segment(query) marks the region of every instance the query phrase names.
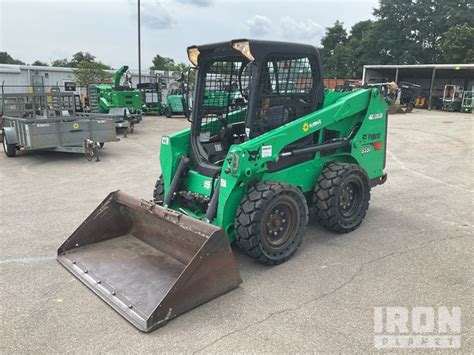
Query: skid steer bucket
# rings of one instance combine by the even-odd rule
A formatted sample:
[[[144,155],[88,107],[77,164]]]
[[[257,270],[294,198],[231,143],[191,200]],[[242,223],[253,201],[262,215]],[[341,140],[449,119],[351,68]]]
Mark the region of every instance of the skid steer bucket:
[[[241,281],[240,275],[227,238],[222,229],[212,225],[146,201],[137,199],[121,192],[112,192],[99,206],[79,227],[58,250],[58,261],[75,276],[141,331],[147,332],[164,325],[169,320],[238,286]]]

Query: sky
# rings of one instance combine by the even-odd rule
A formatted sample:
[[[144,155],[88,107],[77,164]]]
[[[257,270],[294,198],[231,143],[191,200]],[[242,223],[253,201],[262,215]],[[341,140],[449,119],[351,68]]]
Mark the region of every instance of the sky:
[[[142,68],[149,68],[155,54],[172,58],[177,62],[188,62],[185,47],[189,46],[241,38],[280,40],[318,45],[326,27],[330,26],[337,20],[342,21],[348,30],[356,22],[373,18],[373,8],[377,6],[379,0],[263,0],[257,1],[239,0],[141,0],[141,28]],[[56,59],[69,58],[78,51],[86,51],[96,56],[98,60],[115,68],[125,64],[138,69],[137,34],[137,0],[51,0],[47,1],[21,0],[0,0],[0,51],[6,51],[13,57],[29,64],[38,59],[49,63]]]

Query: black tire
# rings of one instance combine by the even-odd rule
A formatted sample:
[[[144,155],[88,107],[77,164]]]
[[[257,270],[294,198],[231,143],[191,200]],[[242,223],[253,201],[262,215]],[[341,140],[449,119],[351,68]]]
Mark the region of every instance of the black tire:
[[[171,108],[169,105],[166,109],[165,114],[167,118],[171,118],[173,113]]]
[[[370,197],[370,187],[367,174],[361,167],[356,164],[340,163],[330,163],[323,171],[319,177],[314,191],[313,202],[315,209],[316,218],[320,224],[329,229],[341,233],[348,233],[358,228],[362,222],[368,210]]]
[[[16,153],[16,145],[14,144],[8,144],[6,138],[4,134],[3,137],[3,148],[6,156],[9,157],[15,157]]]
[[[163,177],[161,174],[155,185],[155,187],[153,193],[153,199],[156,204],[162,205],[164,200],[164,186]]]
[[[308,220],[308,209],[304,195],[298,188],[291,185],[275,182],[259,182],[249,190],[242,200],[237,210],[235,222],[236,245],[245,253],[263,264],[275,265],[285,262],[295,254],[303,239]]]

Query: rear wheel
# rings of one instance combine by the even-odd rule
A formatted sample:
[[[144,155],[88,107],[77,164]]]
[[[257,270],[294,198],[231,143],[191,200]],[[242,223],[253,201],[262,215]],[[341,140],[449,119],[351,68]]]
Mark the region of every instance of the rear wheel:
[[[291,185],[275,182],[259,182],[249,190],[242,200],[238,208],[235,223],[236,243],[241,250],[261,263],[275,265],[284,262],[293,256],[302,242],[308,219],[308,209],[304,195],[298,188]]]
[[[172,113],[173,113],[171,108],[169,105],[166,109],[165,114],[167,118],[171,118],[172,117]]]
[[[346,233],[354,230],[358,228],[365,216],[369,206],[370,194],[370,188],[368,178],[366,173],[362,168],[355,164],[339,163],[330,163],[323,171],[318,179],[314,194],[313,201],[315,208],[316,217],[320,224],[329,229],[341,233]]]
[[[154,202],[157,204],[162,205],[162,204],[164,200],[164,186],[163,177],[161,174],[155,185],[153,196]]]
[[[16,145],[14,144],[9,144],[8,145],[7,140],[5,135],[3,135],[3,148],[6,156],[9,157],[15,157],[16,153]]]

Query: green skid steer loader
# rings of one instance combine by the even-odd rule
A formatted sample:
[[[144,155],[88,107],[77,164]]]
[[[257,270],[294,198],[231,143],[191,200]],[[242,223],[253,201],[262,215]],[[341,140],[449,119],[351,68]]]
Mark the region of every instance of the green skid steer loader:
[[[308,45],[250,40],[236,40],[230,42],[188,47],[188,55],[197,72],[191,128],[163,137],[161,141],[161,160],[162,175],[156,183],[153,202],[134,198],[122,192],[112,192],[58,250],[58,261],[106,302],[139,329],[147,332],[164,325],[169,320],[238,286],[241,279],[230,245],[233,241],[244,253],[264,264],[278,265],[294,255],[302,242],[310,212],[325,227],[339,233],[347,233],[359,227],[367,212],[371,188],[386,181],[384,170],[386,153],[387,109],[383,94],[376,88],[363,88],[349,92],[330,92],[324,90],[318,49]],[[223,106],[221,98],[215,103],[205,94],[217,89],[213,86],[226,80],[229,98],[236,85],[242,97],[241,104]]]

